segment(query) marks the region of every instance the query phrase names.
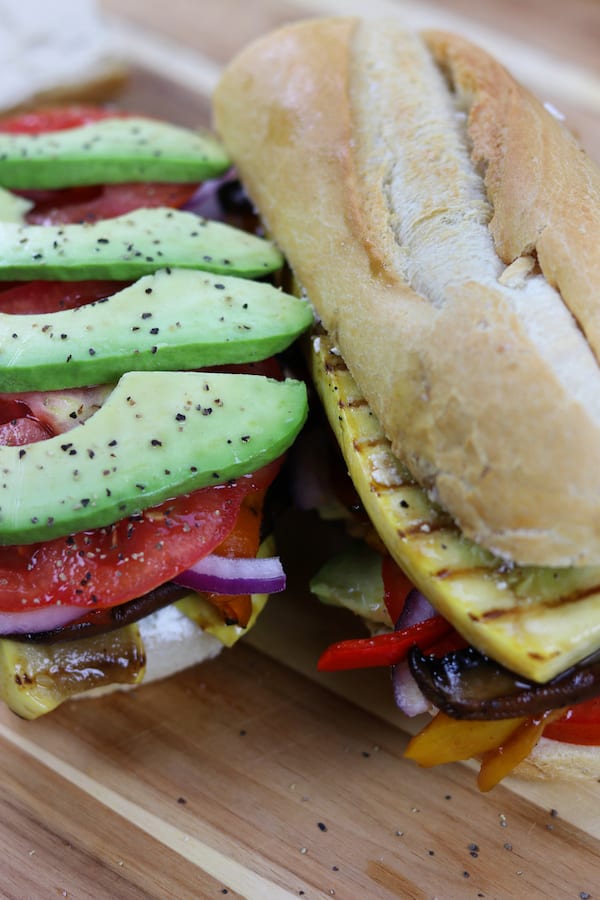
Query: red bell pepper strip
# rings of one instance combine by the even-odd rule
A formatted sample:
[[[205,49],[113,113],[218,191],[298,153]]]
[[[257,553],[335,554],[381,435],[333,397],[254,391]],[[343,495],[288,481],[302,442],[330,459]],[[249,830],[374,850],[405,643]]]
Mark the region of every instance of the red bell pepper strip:
[[[394,665],[402,661],[412,646],[416,645],[425,650],[433,643],[445,635],[452,628],[443,617],[436,615],[401,631],[386,633],[363,639],[352,639],[336,643],[327,648],[319,659],[317,667],[319,671],[337,671],[351,669]]]
[[[414,587],[412,583],[395,561],[391,556],[386,555],[382,557],[382,564],[381,571],[384,588],[384,601],[392,622],[395,625],[404,608],[406,598],[410,592]]]

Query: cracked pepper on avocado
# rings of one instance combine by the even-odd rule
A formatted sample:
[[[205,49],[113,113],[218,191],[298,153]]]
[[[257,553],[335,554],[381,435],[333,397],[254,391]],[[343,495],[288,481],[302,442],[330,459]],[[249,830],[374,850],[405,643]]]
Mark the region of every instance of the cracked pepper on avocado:
[[[347,17],[302,22],[259,39],[229,64],[215,92],[215,125],[259,213],[321,321],[307,348],[312,376],[371,526],[368,557],[351,552],[356,577],[348,577],[348,557],[329,564],[313,581],[314,590],[328,600],[359,608],[394,631],[330,647],[319,662],[323,670],[391,664],[396,700],[409,716],[428,709],[436,716],[409,745],[408,756],[425,766],[472,757],[481,758],[480,787],[488,790],[510,771],[542,777],[597,777],[600,772],[600,390],[598,312],[600,281],[600,173],[565,126],[488,54],[459,37],[439,32],[409,33],[396,21]]]
[[[280,291],[263,279],[282,265],[281,253],[265,239],[199,215],[194,199],[200,183],[214,195],[231,163],[219,143],[209,135],[100,108],[71,107],[27,113],[0,121],[0,545],[0,696],[18,715],[33,719],[78,693],[157,678],[211,656],[234,643],[255,620],[271,591],[281,590],[286,578],[260,526],[265,495],[306,416],[305,385],[283,377],[275,357],[313,322],[310,305]]]

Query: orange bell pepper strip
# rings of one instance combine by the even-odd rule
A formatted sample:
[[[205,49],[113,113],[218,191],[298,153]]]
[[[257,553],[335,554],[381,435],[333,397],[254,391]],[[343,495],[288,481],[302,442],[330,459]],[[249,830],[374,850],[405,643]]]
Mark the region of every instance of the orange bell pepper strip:
[[[439,711],[429,724],[410,740],[404,755],[424,767],[431,767],[441,764],[478,757],[496,749],[508,740],[511,735],[526,719],[522,717],[492,721],[478,721],[457,720]]]

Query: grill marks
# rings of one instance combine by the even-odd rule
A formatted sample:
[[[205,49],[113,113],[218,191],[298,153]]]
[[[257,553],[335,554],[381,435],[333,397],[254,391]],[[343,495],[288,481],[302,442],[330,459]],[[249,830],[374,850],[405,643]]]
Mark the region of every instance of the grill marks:
[[[587,604],[600,604],[600,568],[576,570],[512,566],[465,538],[448,514],[432,503],[401,461],[392,453],[390,444],[340,356],[332,350],[327,334],[314,339],[312,364],[315,383],[320,391],[331,423],[345,453],[349,468],[366,510],[388,544],[397,548],[397,558],[420,582],[442,614],[452,621],[470,642],[514,670],[534,680],[546,680],[577,660],[569,648],[577,643],[576,623],[564,628],[555,624],[562,615],[567,626],[575,616],[579,622]],[[584,640],[579,646],[577,657],[584,658]]]

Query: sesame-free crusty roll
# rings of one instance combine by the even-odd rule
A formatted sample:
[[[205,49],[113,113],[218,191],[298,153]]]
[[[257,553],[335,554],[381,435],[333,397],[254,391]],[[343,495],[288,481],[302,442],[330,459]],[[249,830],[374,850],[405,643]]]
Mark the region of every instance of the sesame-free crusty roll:
[[[245,50],[227,69],[215,94],[215,121],[250,194],[399,455],[469,537],[512,561],[558,566],[600,564],[600,174],[565,127],[486,53],[457,37],[440,33],[411,34],[394,21],[344,19],[305,21],[269,35]]]

